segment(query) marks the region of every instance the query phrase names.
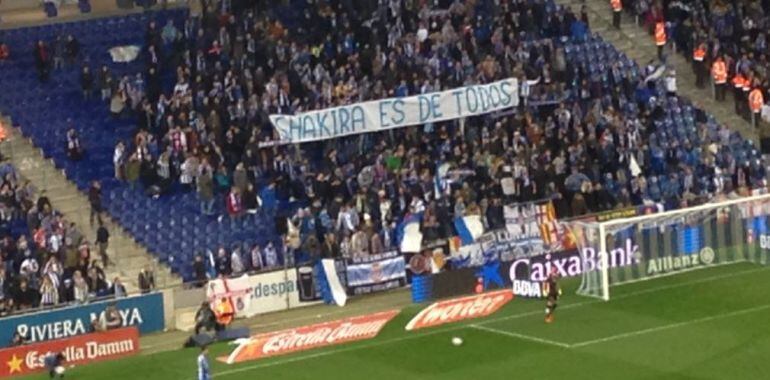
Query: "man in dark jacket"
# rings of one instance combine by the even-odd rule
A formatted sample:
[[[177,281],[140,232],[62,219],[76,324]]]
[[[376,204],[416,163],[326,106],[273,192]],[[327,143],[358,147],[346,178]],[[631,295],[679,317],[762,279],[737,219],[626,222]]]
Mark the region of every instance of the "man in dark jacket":
[[[93,88],[93,76],[88,66],[84,66],[81,73],[80,83],[84,99],[86,100],[90,99]]]
[[[49,77],[50,65],[51,60],[47,45],[40,39],[35,46],[34,54],[36,66],[38,73],[39,78],[41,82],[47,82]]]
[[[79,54],[80,50],[80,44],[77,40],[73,35],[68,35],[65,46],[65,56],[68,64],[74,63]]]
[[[89,189],[88,198],[91,208],[90,217],[89,219],[92,226],[94,225],[94,219],[97,219],[100,224],[102,223],[101,214],[102,210],[101,191],[101,184],[97,181],[93,181]]]
[[[109,245],[109,240],[110,236],[109,232],[104,225],[100,219],[99,222],[99,226],[96,233],[96,242],[99,254],[102,261],[103,267],[106,268],[110,262],[107,253],[107,249]]]
[[[505,225],[504,215],[502,203],[500,198],[493,198],[491,205],[488,206],[486,214],[488,223],[491,230],[492,229],[503,228]]]
[[[138,276],[138,282],[140,290],[143,294],[147,293],[151,291],[155,288],[155,283],[154,274],[149,266],[144,268],[140,272]]]
[[[200,334],[201,330],[218,330],[222,329],[222,326],[218,325],[214,313],[211,309],[211,307],[208,302],[204,301],[196,312],[195,319],[195,335]]]
[[[194,284],[198,287],[203,287],[207,280],[207,275],[206,266],[201,255],[196,255],[194,259],[193,268],[193,272],[195,280]]]

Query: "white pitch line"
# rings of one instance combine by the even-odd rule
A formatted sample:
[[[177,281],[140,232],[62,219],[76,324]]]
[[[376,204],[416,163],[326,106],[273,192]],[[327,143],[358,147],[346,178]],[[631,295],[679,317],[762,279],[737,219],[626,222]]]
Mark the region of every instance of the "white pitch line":
[[[256,369],[272,367],[315,358],[328,356],[341,353],[367,348],[380,346],[456,330],[467,328],[468,324],[460,324],[445,328],[440,328],[424,333],[418,333],[385,340],[375,341],[368,344],[349,346],[334,350],[328,350],[306,355],[300,355],[286,359],[226,370],[215,374],[211,377],[222,377]],[[727,278],[738,277],[743,275],[770,269],[770,266],[757,269],[753,269],[714,276],[686,282],[628,293],[614,298],[615,300],[624,298],[628,298],[654,292],[688,286],[694,284],[703,283]],[[523,313],[485,320],[474,324],[481,325],[542,314],[542,311],[531,311]],[[559,308],[561,310],[568,309],[591,304],[602,303],[604,300],[594,300],[564,305]]]
[[[766,304],[761,306],[745,309],[735,311],[692,320],[674,323],[636,331],[614,335],[603,338],[591,340],[573,344],[570,346],[573,348],[578,348],[596,344],[632,337],[681,327],[718,320],[765,310],[770,308],[770,304]]]
[[[701,278],[702,279],[693,280],[676,284],[667,285],[645,289],[620,295],[615,297],[611,297],[611,300],[616,300],[635,296],[680,287],[709,282],[722,279],[738,277],[743,275],[770,270],[770,266],[761,266],[763,267],[754,268],[736,272],[732,272],[720,275]],[[619,287],[631,284],[637,283],[640,281],[632,281],[614,285],[612,287]],[[730,265],[744,262],[739,262],[724,264],[725,265]],[[652,280],[662,277],[653,277],[649,279]],[[672,274],[684,273],[680,271],[681,272],[672,272]]]
[[[556,346],[562,348],[568,348],[572,347],[568,344],[536,337],[504,330],[497,329],[476,324],[468,326],[469,327],[490,333],[502,335],[520,339],[548,345]]]
[[[705,268],[717,268],[717,267],[733,265],[747,263],[747,260],[740,260],[710,264],[707,266],[699,266],[677,270],[652,276],[637,278],[639,279],[630,280],[617,284],[610,286],[617,287],[622,287],[622,286],[655,280],[661,278],[669,277],[704,269]],[[757,271],[762,270],[765,268],[755,268],[750,271]]]
[[[733,278],[752,273],[770,270],[770,267],[761,267],[709,277],[699,279],[680,283],[645,289],[616,296],[610,300],[618,300],[656,292],[666,290],[674,289],[702,283],[705,283],[728,278]],[[507,320],[520,318],[534,315],[543,314],[542,310],[529,312],[489,319],[475,323],[478,325],[485,325]],[[586,305],[604,303],[605,301],[598,299],[574,303],[559,306],[559,310],[569,309]]]

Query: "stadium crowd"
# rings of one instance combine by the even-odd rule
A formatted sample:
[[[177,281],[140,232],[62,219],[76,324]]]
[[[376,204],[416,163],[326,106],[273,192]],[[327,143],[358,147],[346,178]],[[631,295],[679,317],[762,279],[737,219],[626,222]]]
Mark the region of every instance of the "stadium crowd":
[[[53,209],[49,200],[44,192],[37,193],[29,182],[20,180],[16,170],[8,164],[0,164],[0,237],[0,257],[0,316],[39,307],[52,307],[73,302],[85,303],[96,298],[126,296],[126,290],[119,277],[112,279],[106,278],[101,259],[92,257],[91,242],[81,234],[74,222],[69,221]],[[151,276],[151,272],[143,271],[145,276]],[[148,290],[152,285],[146,284]]]
[[[723,125],[716,134],[708,132],[706,113],[697,109],[698,139],[681,143],[668,140],[660,124],[667,99],[656,94],[657,80],[642,80],[657,68],[653,67],[638,75],[617,65],[609,66],[605,81],[567,60],[562,41],[583,41],[587,35],[586,16],[542,1],[461,1],[429,3],[392,0],[376,2],[310,2],[296,11],[302,16],[291,25],[284,25],[278,8],[263,3],[234,10],[230,1],[208,1],[203,15],[190,17],[182,25],[149,23],[142,55],[146,61],[146,72],[121,79],[113,92],[101,93],[116,117],[128,112],[138,119],[138,131],[132,141],[118,141],[113,161],[117,178],[142,185],[152,197],[175,191],[198,191],[202,214],[214,214],[222,206],[232,221],[256,213],[275,215],[291,259],[375,254],[395,247],[397,224],[408,214],[421,214],[424,241],[454,236],[451,219],[479,213],[488,229],[504,227],[504,204],[551,199],[560,218],[647,203],[663,203],[668,209],[703,202],[715,196],[742,194],[764,186],[764,167],[757,161],[737,162],[726,146],[743,141]],[[278,144],[267,114],[295,113],[378,98],[407,96],[509,78],[519,78],[521,106],[511,112],[381,132],[295,146]],[[269,245],[247,252],[219,250],[214,258],[216,275],[236,274],[270,265],[263,250],[277,250]],[[207,277],[203,258],[198,257],[193,268],[199,281]],[[625,112],[630,103],[641,112]]]
[[[754,1],[744,0],[736,1],[714,0],[676,1],[623,0],[621,7],[638,16],[652,35],[657,23],[664,23],[668,43],[673,42],[678,50],[692,61],[693,70],[696,74],[696,86],[705,88],[709,75],[715,85],[715,93],[718,100],[725,100],[725,93],[732,93],[736,113],[748,120],[754,112],[758,121],[762,118],[770,122],[770,106],[766,105],[770,94],[770,61],[768,57],[768,27],[770,23],[770,1]]]

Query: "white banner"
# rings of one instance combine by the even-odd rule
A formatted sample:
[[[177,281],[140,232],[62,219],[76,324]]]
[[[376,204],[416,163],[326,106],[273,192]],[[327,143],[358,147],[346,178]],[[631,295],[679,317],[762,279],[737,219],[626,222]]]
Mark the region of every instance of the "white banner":
[[[237,317],[249,317],[259,314],[316,304],[320,302],[304,302],[300,301],[297,281],[296,270],[292,269],[285,271],[278,271],[254,275],[245,275],[232,279],[219,279],[211,280],[207,286],[207,297],[210,303],[217,299],[230,297]]]
[[[488,84],[468,86],[441,92],[437,92],[401,98],[392,98],[370,101],[292,115],[270,114],[270,120],[278,132],[282,142],[300,143],[320,140],[442,121],[489,113],[517,106],[519,102],[518,89],[518,81],[515,77]]]

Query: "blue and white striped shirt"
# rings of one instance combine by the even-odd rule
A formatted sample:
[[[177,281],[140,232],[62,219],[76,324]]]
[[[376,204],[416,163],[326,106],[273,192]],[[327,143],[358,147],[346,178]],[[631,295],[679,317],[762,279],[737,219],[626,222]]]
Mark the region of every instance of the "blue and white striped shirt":
[[[198,367],[198,380],[209,380],[211,379],[208,360],[206,356],[202,352],[198,357],[197,361]]]

